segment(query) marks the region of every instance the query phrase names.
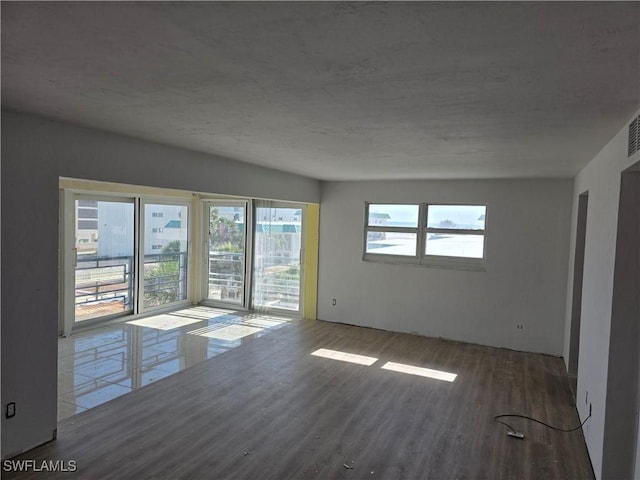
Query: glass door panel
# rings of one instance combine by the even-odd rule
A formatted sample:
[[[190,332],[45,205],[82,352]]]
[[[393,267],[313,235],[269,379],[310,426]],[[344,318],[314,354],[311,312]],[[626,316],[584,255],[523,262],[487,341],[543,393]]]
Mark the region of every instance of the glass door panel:
[[[279,309],[300,312],[300,297],[301,267],[300,256],[302,245],[302,209],[292,206],[277,206],[258,202],[255,211],[254,251],[253,272],[253,307],[257,309]]]
[[[144,203],[144,249],[143,270],[144,274],[143,297],[143,304],[144,310],[187,299],[188,234],[188,225],[189,211],[187,205],[163,204],[156,204]]]
[[[133,313],[134,276],[135,204],[133,199],[107,201],[89,197],[78,197],[75,201],[75,246],[76,252],[75,277],[75,323],[118,314]]]
[[[246,202],[214,202],[206,202],[208,217],[208,230],[207,249],[208,253],[207,268],[207,299],[215,301],[240,305],[244,305],[245,295],[245,284]]]

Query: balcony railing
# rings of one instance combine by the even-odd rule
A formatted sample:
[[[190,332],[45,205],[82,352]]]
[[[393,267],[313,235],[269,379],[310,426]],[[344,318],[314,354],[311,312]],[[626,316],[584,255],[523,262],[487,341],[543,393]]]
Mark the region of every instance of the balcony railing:
[[[221,252],[209,251],[208,280],[209,299],[240,304],[243,302],[244,276],[244,262],[242,253],[228,252]]]
[[[298,311],[300,304],[300,268],[299,259],[294,257],[288,251],[267,255],[257,255],[255,261],[255,271],[254,304],[259,307],[275,308]]]
[[[147,307],[162,305],[187,298],[187,252],[173,252],[169,253],[162,253],[144,256],[144,306]]]
[[[133,310],[134,272],[133,264],[134,260],[132,256],[97,256],[79,255],[75,273],[75,311],[76,321],[84,320],[112,314],[129,312]],[[187,252],[169,252],[144,256],[144,306],[149,307],[161,305],[186,298],[187,276]]]
[[[254,304],[259,307],[265,307],[280,308],[290,310],[299,310],[300,290],[299,265],[297,259],[292,259],[290,255],[260,255],[256,257],[255,264],[257,268],[254,280]],[[244,282],[244,262],[242,253],[209,251],[208,277],[209,299],[239,304],[243,304]],[[293,273],[289,273],[291,269],[298,269]]]
[[[266,307],[278,308],[297,311],[299,309],[300,291],[300,281],[293,279],[286,279],[276,278],[268,274],[264,274],[256,278],[255,295],[255,301],[256,305]]]
[[[133,256],[105,257],[79,255],[75,273],[75,320],[79,321],[111,314],[127,312],[132,310],[133,288]]]

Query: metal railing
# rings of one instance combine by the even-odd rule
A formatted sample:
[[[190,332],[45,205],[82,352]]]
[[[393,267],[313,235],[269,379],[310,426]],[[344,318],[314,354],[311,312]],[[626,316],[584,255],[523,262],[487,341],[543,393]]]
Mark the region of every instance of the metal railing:
[[[244,278],[244,262],[242,253],[228,252],[221,252],[209,251],[208,276],[209,299],[242,304],[243,300]]]
[[[256,274],[254,280],[254,302],[257,307],[278,308],[290,310],[298,310],[300,305],[300,266],[299,259],[294,257],[288,251],[267,255],[257,255],[255,260],[256,264]]]
[[[75,272],[75,299],[76,321],[95,317],[133,310],[134,284],[133,256],[109,256],[79,255]],[[187,252],[169,252],[144,256],[144,307],[161,305],[186,298],[187,290]]]
[[[169,252],[149,255],[144,255],[144,306],[148,307],[162,305],[187,298],[187,252]]]
[[[297,259],[292,259],[290,255],[258,255],[256,259],[256,274],[254,280],[254,302],[256,306],[281,308],[291,310],[298,310],[300,298],[300,283],[299,274],[289,274],[288,270],[299,266]],[[244,301],[244,258],[242,253],[209,251],[208,278],[209,299],[240,304]]]
[[[77,262],[75,274],[75,308],[76,320],[82,320],[115,313],[131,311],[133,307],[133,256],[104,257],[79,255]]]
[[[298,310],[300,298],[300,280],[275,278],[267,273],[256,277],[255,292],[255,302],[257,306],[268,307],[281,308],[289,310]]]

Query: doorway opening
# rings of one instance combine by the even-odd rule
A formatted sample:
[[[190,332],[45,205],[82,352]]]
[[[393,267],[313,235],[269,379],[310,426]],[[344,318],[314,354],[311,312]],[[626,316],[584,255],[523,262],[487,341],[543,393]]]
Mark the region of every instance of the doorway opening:
[[[604,433],[602,478],[635,478],[640,474],[636,455],[638,448],[638,412],[640,396],[640,201],[640,161],[622,173],[620,190],[614,270],[606,403]]]
[[[573,393],[575,398],[577,389],[577,380],[579,356],[581,309],[582,299],[585,244],[587,220],[588,200],[588,192],[583,192],[578,199],[578,209],[574,263],[571,319],[568,372]]]

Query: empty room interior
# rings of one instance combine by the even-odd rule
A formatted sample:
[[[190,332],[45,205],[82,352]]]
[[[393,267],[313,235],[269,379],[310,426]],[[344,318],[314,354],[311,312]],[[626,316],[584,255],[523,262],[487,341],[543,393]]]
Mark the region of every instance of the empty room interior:
[[[1,436],[2,476],[7,478],[434,479],[640,479],[640,2],[26,2],[1,3]]]

